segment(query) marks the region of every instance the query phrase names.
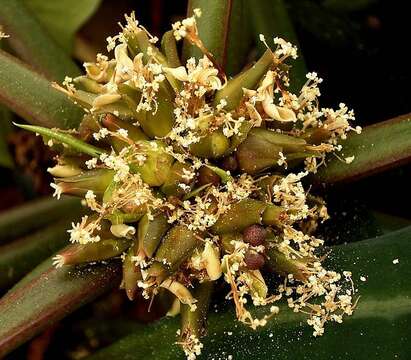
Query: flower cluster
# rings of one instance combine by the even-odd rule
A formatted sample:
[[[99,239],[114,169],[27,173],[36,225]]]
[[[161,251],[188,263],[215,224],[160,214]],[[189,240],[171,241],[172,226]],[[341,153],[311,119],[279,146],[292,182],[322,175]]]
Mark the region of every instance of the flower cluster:
[[[293,311],[307,314],[315,336],[322,335],[327,321],[341,322],[344,315],[352,315],[354,290],[349,272],[342,275],[323,266],[323,241],[315,236],[317,224],[328,219],[327,210],[323,200],[308,193],[304,185],[307,173],[315,173],[327,154],[340,152],[339,139],[344,139],[350,131],[361,132],[360,128],[351,126],[355,114],[342,103],[337,110],[319,107],[321,79],[314,73],[307,74],[307,81],[298,94],[291,92],[287,60],[297,58],[296,47],[281,38],[274,38],[272,46],[261,36],[267,50],[254,65],[229,81],[199,37],[196,22],[201,12],[195,9],[194,16],[174,24],[171,32],[163,38],[161,50],[155,46],[157,39],[136,21],[134,14],[126,17],[127,23],[118,35],[108,38],[108,50],[115,52],[112,59],[99,53],[95,63],[84,63],[86,75],[73,79],[67,78],[62,87],[54,85],[83,107],[86,114],[78,130],[72,134],[80,145],[75,152],[63,151],[51,173],[57,178],[53,186],[56,195],[67,194],[81,196],[93,215],[85,215],[69,232],[75,250],[67,250],[56,257],[55,266],[102,260],[120,256],[123,260],[123,286],[131,300],[138,290],[149,299],[166,290],[175,298],[170,313],[181,313],[182,327],[179,342],[190,360],[201,352],[204,321],[192,321],[204,318],[214,281],[222,280],[229,284],[227,298],[234,300],[238,320],[254,329],[265,324],[279,312],[278,302],[283,299]],[[175,43],[183,38],[198,47],[204,54],[198,59],[190,58],[182,64]],[[246,305],[250,300],[255,306],[270,305],[269,311],[261,318],[255,318]],[[273,290],[266,285],[265,276],[271,273],[277,274],[281,280]],[[49,144],[59,150],[59,137]],[[341,161],[352,162],[352,157]]]

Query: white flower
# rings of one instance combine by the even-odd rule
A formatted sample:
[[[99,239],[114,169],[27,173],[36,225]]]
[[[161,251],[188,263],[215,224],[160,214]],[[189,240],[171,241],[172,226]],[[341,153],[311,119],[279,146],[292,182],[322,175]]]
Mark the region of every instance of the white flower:
[[[54,183],[50,183],[51,188],[53,188],[55,190],[53,194],[53,197],[55,197],[59,200],[62,194],[62,189],[59,185]]]

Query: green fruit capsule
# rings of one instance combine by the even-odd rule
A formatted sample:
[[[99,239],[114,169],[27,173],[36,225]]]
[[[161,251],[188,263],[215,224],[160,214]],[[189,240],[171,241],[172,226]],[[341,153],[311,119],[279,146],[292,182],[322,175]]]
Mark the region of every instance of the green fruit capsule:
[[[178,54],[177,45],[173,30],[168,30],[170,31],[165,32],[162,38],[161,43],[161,48],[163,53],[165,54],[167,62],[169,67],[175,68],[181,66],[181,62]]]
[[[256,182],[256,184],[259,188],[257,193],[258,195],[258,199],[264,201],[270,201],[272,196],[273,186],[277,184],[283,177],[284,176],[279,175],[268,175],[270,176],[265,176],[260,179]]]
[[[54,258],[54,264],[58,267],[65,265],[72,265],[90,262],[106,260],[120,255],[130,247],[131,243],[129,240],[123,239],[105,239],[97,242],[85,244],[73,244],[69,246]]]
[[[84,91],[96,94],[100,94],[105,92],[105,89],[103,85],[92,79],[87,76],[81,76],[74,78],[73,81],[77,88]]]
[[[127,296],[130,300],[133,300],[138,289],[138,281],[142,279],[142,277],[140,269],[132,259],[134,253],[132,249],[129,249],[123,261],[123,280],[122,284],[126,292]]]
[[[141,129],[137,126],[135,126],[126,121],[120,119],[112,114],[108,114],[103,117],[102,123],[104,127],[113,132],[123,129],[127,131],[127,136],[130,140],[135,141],[144,140],[148,140],[148,138]],[[112,137],[111,141],[114,148],[117,152],[121,151],[124,147],[128,145],[128,143],[122,140],[115,137]]]
[[[78,175],[61,179],[56,180],[58,188],[62,191],[60,193],[74,195],[83,197],[88,190],[92,190],[97,197],[102,198],[103,195],[107,188],[111,183],[113,179],[114,175],[114,171],[106,169],[97,169],[93,170],[85,171]]]
[[[237,203],[232,204],[230,208],[227,212],[220,216],[216,223],[211,227],[211,231],[215,234],[220,234],[237,232],[241,232],[250,225],[257,224],[261,224],[261,218],[267,206],[264,202],[251,199],[245,199]]]
[[[228,111],[234,110],[239,104],[243,96],[243,88],[254,89],[262,77],[273,64],[273,56],[271,51],[267,50],[257,62],[251,67],[242,73],[227,82],[223,88],[217,91],[214,100],[214,104],[215,106],[219,104],[221,100],[225,100],[228,104],[224,107]]]
[[[168,231],[164,238],[155,255],[155,261],[148,270],[149,275],[156,278],[160,281],[164,280],[169,275],[176,271],[181,264],[183,262],[191,255],[194,250],[201,242],[195,233],[183,225],[177,225]]]
[[[239,232],[235,232],[231,233],[225,233],[221,235],[220,236],[220,241],[223,248],[226,253],[233,253],[235,249],[235,247],[232,241],[242,241],[242,234]]]
[[[101,128],[101,126],[98,119],[98,116],[93,114],[85,114],[80,124],[78,129],[80,138],[84,141],[86,141],[91,140],[94,133],[98,132]]]
[[[241,232],[250,226],[255,224],[259,224],[281,226],[281,221],[284,216],[284,210],[280,207],[260,201],[252,199],[245,199],[237,203],[233,204],[227,212],[220,216],[216,223],[211,227],[211,231],[215,234],[221,235],[219,234]]]
[[[155,252],[163,237],[171,225],[167,222],[167,218],[164,214],[160,213],[150,220],[147,214],[143,216],[139,222],[138,227],[138,240],[133,247],[134,255],[142,255],[146,257],[151,258]]]
[[[194,291],[192,291],[193,297],[197,300],[195,304],[196,306],[194,312],[190,305],[182,304],[181,307],[181,343],[184,344],[191,336],[195,336],[198,339],[202,337],[206,334],[207,316],[210,301],[213,289],[213,282],[205,282],[196,285]]]
[[[271,167],[277,166],[278,161],[280,158],[280,151],[285,155],[291,153],[304,152],[307,144],[304,139],[297,138],[268,130],[259,128],[255,128],[250,131],[247,137],[238,148],[236,154],[240,169],[250,174],[254,174]]]
[[[133,223],[139,221],[146,211],[146,209],[143,209],[145,210],[130,212],[132,213],[126,213],[119,210],[114,210],[111,214],[106,216],[105,219],[109,220],[112,224],[112,225],[116,225],[129,223]]]
[[[291,136],[278,133],[277,132],[261,128],[255,128],[250,131],[249,136],[259,137],[260,139],[264,139],[266,142],[275,143],[283,149],[284,154],[294,153],[301,152],[305,150],[307,145],[306,141],[303,139]]]
[[[213,159],[218,158],[224,155],[229,147],[229,141],[225,135],[219,130],[217,130],[212,133],[202,138],[199,142],[195,143],[190,146],[190,152],[194,155],[203,158]]]
[[[160,186],[164,184],[170,173],[174,158],[165,151],[165,145],[160,141],[145,141],[141,140],[141,141],[136,142],[136,146],[143,152],[146,157],[146,159],[142,165],[131,164],[130,169],[135,173],[139,173],[144,182],[151,186]]]
[[[248,134],[252,128],[252,124],[247,121],[245,121],[240,125],[240,129],[238,134],[234,134],[230,139],[230,144],[229,148],[225,151],[225,156],[227,156],[233,153],[246,138],[247,138]]]
[[[174,112],[173,99],[160,87],[157,97],[157,106],[158,106],[156,111],[144,111],[142,110],[137,113],[137,118],[145,134],[146,134],[151,138],[161,138],[167,135],[171,130],[174,124]]]
[[[176,161],[171,168],[167,178],[161,188],[161,192],[168,196],[179,196],[177,197],[183,196],[187,194],[187,190],[183,189],[179,184],[189,185],[192,181],[185,176],[184,169],[187,173],[192,171],[190,166],[186,164]]]
[[[262,223],[265,225],[280,227],[287,216],[286,213],[283,208],[272,204],[267,204],[262,216]]]
[[[200,241],[195,233],[183,225],[178,225],[169,230],[169,231],[164,238],[162,243],[155,254],[155,259],[160,262],[167,265],[171,270],[175,269],[190,256],[195,247],[199,245]]]
[[[198,180],[198,185],[202,186],[207,184],[211,184],[217,186],[220,184],[221,180],[220,176],[215,173],[212,169],[206,166],[204,166],[199,169]]]
[[[295,279],[302,281],[306,281],[310,273],[307,264],[309,261],[309,259],[291,259],[281,252],[276,249],[276,247],[272,247],[266,252],[267,257],[266,261],[270,268],[275,272],[283,276],[288,276],[288,274],[292,274]]]
[[[166,67],[172,66],[167,60],[166,56],[156,47],[149,41],[147,34],[143,31],[138,31],[135,35],[136,42],[139,48],[144,55],[144,59],[146,62],[153,58],[160,64]],[[174,90],[178,90],[181,86],[181,82],[176,79],[170,74],[166,73],[165,75],[168,82],[164,82],[160,84],[160,87],[168,92],[170,84]],[[172,45],[168,41],[167,46]]]
[[[314,145],[318,145],[322,143],[327,141],[330,137],[330,131],[324,128],[311,128],[313,129],[309,129],[302,135],[305,140],[310,144]]]

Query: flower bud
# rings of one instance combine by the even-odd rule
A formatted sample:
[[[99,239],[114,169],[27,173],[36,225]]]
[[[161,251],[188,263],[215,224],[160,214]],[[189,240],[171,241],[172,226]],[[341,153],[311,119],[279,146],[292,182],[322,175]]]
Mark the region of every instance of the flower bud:
[[[131,164],[130,169],[134,172],[139,173],[144,182],[151,186],[161,186],[166,180],[169,175],[174,160],[172,156],[166,153],[164,144],[159,141],[145,141],[141,140],[136,143],[144,152],[146,159],[142,165]]]
[[[139,221],[141,218],[146,212],[145,210],[141,212],[136,211],[134,212],[129,213],[125,213],[119,210],[115,210],[110,214],[105,216],[105,219],[110,221],[113,225],[117,225],[129,223],[133,223]]]
[[[177,46],[176,41],[173,30],[168,30],[170,31],[165,32],[162,38],[161,43],[161,47],[162,51],[166,57],[167,62],[169,67],[176,68],[180,66],[181,66],[179,55],[177,50]]]
[[[175,280],[169,278],[162,282],[159,286],[159,287],[164,288],[168,290],[178,298],[181,303],[189,306],[193,306],[196,301],[196,300],[192,295],[190,291],[181,283]]]
[[[318,127],[320,128],[314,128],[306,130],[306,132],[302,135],[305,140],[310,144],[314,145],[318,145],[322,143],[327,141],[330,137],[330,131],[323,127]]]
[[[265,176],[258,180],[256,183],[259,189],[258,189],[257,193],[258,195],[258,199],[264,201],[271,201],[272,192],[273,190],[273,186],[277,184],[277,183],[284,177],[280,175],[268,175],[270,176]]]
[[[258,270],[251,270],[251,269],[247,271],[248,276],[250,274],[248,284],[251,291],[252,296],[256,297],[256,296],[261,299],[266,299],[268,291],[268,288],[262,275],[260,271]]]
[[[217,130],[201,139],[198,143],[193,143],[190,147],[190,152],[194,155],[203,158],[214,159],[223,156],[229,146],[229,141],[225,135],[219,130]]]
[[[65,164],[63,165],[56,165],[52,168],[48,168],[47,171],[54,177],[64,178],[65,177],[70,177],[78,175],[83,171],[78,167],[72,164]]]
[[[75,78],[74,77],[73,81],[77,88],[84,91],[96,94],[100,94],[104,92],[105,90],[104,86],[96,81],[92,79],[87,76],[79,76]]]
[[[120,238],[124,238],[131,239],[135,233],[135,228],[132,226],[122,223],[118,224],[115,224],[111,225],[110,230],[112,234],[116,237]]]
[[[255,224],[261,224],[261,218],[267,206],[264,202],[259,201],[251,199],[245,199],[237,203],[232,204],[229,210],[225,213],[221,215],[215,224],[211,227],[211,231],[215,234],[220,234],[236,232],[240,232],[249,226]]]
[[[262,216],[262,223],[266,225],[273,226],[281,227],[284,222],[287,218],[287,216],[286,212],[283,208],[276,205],[271,204],[267,204],[267,207],[266,207]]]
[[[140,111],[141,115],[138,119],[140,124],[144,131],[149,137],[154,138],[158,137],[159,138],[166,136],[171,130],[174,124],[174,114],[173,99],[164,93],[164,92],[160,87],[157,97],[158,108],[154,113],[151,111],[143,112],[145,111]]]
[[[222,271],[221,269],[220,254],[219,248],[210,242],[208,240],[205,244],[204,249],[202,253],[202,260],[204,263],[207,274],[210,280],[214,281],[221,277]]]
[[[188,185],[193,181],[187,178],[184,171],[188,172],[192,171],[190,166],[186,164],[176,161],[171,168],[167,178],[161,188],[161,190],[165,195],[170,196],[175,196],[180,197],[186,194],[191,188],[187,190],[178,184],[183,184]]]
[[[226,253],[233,253],[235,249],[235,247],[232,241],[242,241],[243,239],[242,234],[238,232],[234,232],[236,233],[225,233],[221,235],[220,236],[220,241],[223,248]]]
[[[79,196],[83,197],[89,189],[98,197],[102,197],[105,191],[112,181],[114,175],[114,171],[106,169],[94,169],[96,170],[85,171],[78,175],[70,177],[66,177],[61,180],[57,178],[57,185],[61,192],[61,193]]]
[[[171,274],[176,271],[181,264],[183,262],[191,255],[194,250],[200,243],[200,241],[195,233],[191,231],[184,225],[177,225],[168,231],[164,238],[155,255],[155,261],[148,270],[149,276],[157,278],[157,281],[160,281],[167,277],[167,274]]]
[[[268,130],[259,128],[254,128],[248,135],[246,140],[241,143],[237,150],[236,154],[240,169],[250,174],[255,174],[268,168],[277,166],[278,161],[280,158],[280,152],[286,154],[294,152],[304,153],[306,145],[305,140],[282,134]]]
[[[220,176],[219,176],[212,170],[208,167],[204,166],[200,168],[198,176],[198,183],[200,186],[208,184],[211,184],[217,186],[220,184],[221,180]]]
[[[221,166],[224,170],[232,172],[236,171],[238,168],[238,163],[236,158],[233,154],[222,159],[221,164]]]
[[[138,241],[134,245],[134,255],[138,255],[142,254],[147,257],[151,258],[156,250],[162,239],[165,234],[170,227],[164,214],[160,213],[150,220],[147,214],[143,216],[139,222],[138,227]]]
[[[267,250],[267,263],[273,272],[275,272],[283,276],[288,276],[288,274],[292,274],[295,279],[302,281],[306,281],[309,275],[307,263],[310,260],[302,258],[294,259],[289,258],[284,254],[278,250],[274,247]]]
[[[273,64],[273,57],[271,51],[267,50],[257,62],[251,67],[227,82],[227,83],[221,90],[217,91],[214,101],[215,106],[219,104],[221,100],[225,100],[227,104],[225,108],[228,111],[234,110],[239,104],[243,96],[243,88],[254,89],[262,77]]]
[[[127,137],[131,140],[135,141],[144,140],[148,140],[148,138],[139,127],[133,125],[126,121],[124,121],[115,116],[111,114],[106,114],[102,121],[103,126],[109,130],[113,132],[123,129],[127,131]],[[117,138],[112,137],[111,141],[115,150],[118,152],[129,144]]]
[[[72,265],[96,261],[106,260],[120,255],[130,247],[131,243],[129,240],[123,239],[105,239],[97,242],[82,244],[72,244],[67,247],[53,259],[56,267],[60,267],[64,265]]]
[[[93,114],[85,114],[81,122],[80,121],[79,130],[78,128],[80,138],[84,141],[87,141],[93,139],[93,134],[97,132],[101,129],[101,126],[98,120],[98,116]]]
[[[194,310],[188,305],[181,305],[181,342],[183,347],[188,342],[190,342],[193,337],[197,340],[206,334],[206,325],[208,309],[213,289],[213,282],[205,282],[196,285],[192,296],[197,300],[195,309]]]
[[[140,269],[132,259],[133,253],[132,249],[129,249],[123,261],[123,280],[122,284],[126,292],[127,296],[130,300],[133,300],[138,289],[138,284],[137,286],[138,281],[142,279],[142,277]]]

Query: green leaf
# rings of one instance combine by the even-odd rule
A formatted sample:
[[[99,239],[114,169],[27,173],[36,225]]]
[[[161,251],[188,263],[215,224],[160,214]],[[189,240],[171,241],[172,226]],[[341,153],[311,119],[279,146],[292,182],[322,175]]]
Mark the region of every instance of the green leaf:
[[[97,157],[105,151],[76,138],[70,134],[66,134],[58,130],[55,130],[33,125],[15,124],[17,126],[26,130],[34,132],[39,134],[43,136],[57,141],[57,142],[65,144],[72,149],[82,153]]]
[[[201,17],[197,19],[197,25],[200,39],[204,44],[208,51],[212,53],[217,62],[218,62],[223,68],[226,60],[227,50],[227,41],[232,2],[235,0],[189,0],[188,5],[188,16],[192,15],[194,9],[198,8],[201,9],[202,13]],[[199,49],[192,45],[185,43],[184,56],[186,60],[191,57],[202,58],[202,53]]]
[[[2,357],[20,345],[52,324],[61,319],[81,306],[91,301],[104,292],[119,285],[121,276],[121,266],[119,262],[112,262],[93,266],[81,267],[75,267],[67,266],[57,269],[52,265],[52,260],[48,259],[40,265],[11,289],[0,301],[0,357]]]
[[[299,56],[297,60],[289,61],[292,66],[291,73],[291,85],[294,90],[298,90],[303,86],[306,81],[306,76],[307,70],[298,40],[292,23],[288,15],[287,9],[283,0],[255,0],[247,2],[248,6],[249,15],[252,21],[254,39],[261,55],[266,49],[265,45],[259,40],[259,34],[264,34],[267,43],[270,47],[274,47],[273,37],[281,37],[297,46],[299,50]]]
[[[0,272],[2,275],[0,278],[0,291],[8,288],[19,280],[37,265],[67,244],[68,238],[67,230],[71,222],[76,216],[76,212],[65,215],[66,220],[61,220],[22,238],[0,247]]]
[[[377,226],[383,234],[386,234],[403,228],[411,225],[411,220],[409,219],[404,218],[376,211],[372,212],[377,224]]]
[[[411,114],[407,114],[402,116],[373,125],[364,128],[361,134],[351,133],[346,140],[341,142],[343,149],[337,156],[344,158],[355,156],[354,161],[348,164],[335,157],[331,157],[325,166],[321,167],[317,175],[317,180],[326,183],[345,182],[354,180],[377,173],[396,166],[409,162],[411,159]]]
[[[190,0],[188,4],[188,16],[192,15],[193,9],[200,8],[202,12],[202,16],[196,20],[200,39],[208,50],[229,76],[234,75],[239,72],[246,63],[246,55],[250,49],[251,43],[250,25],[246,11],[245,0]],[[184,42],[183,55],[185,60],[191,57],[199,58],[203,56],[201,51],[196,47]]]
[[[58,44],[65,50],[70,53],[73,46],[74,35],[87,20],[95,13],[101,2],[101,0],[84,0],[78,1],[68,0],[48,1],[40,0],[24,0],[25,5],[29,8]]]
[[[76,76],[80,75],[80,70],[67,53],[54,40],[51,36],[62,37],[57,30],[50,28],[48,33],[42,25],[26,7],[21,0],[0,0],[0,22],[3,26],[6,33],[10,35],[8,42],[16,53],[25,61],[31,65],[40,72],[44,74],[51,79],[57,81],[62,81],[66,75],[71,76]],[[71,19],[72,15],[67,14],[67,10],[61,12],[58,16],[53,19],[47,16],[42,16],[41,8],[57,6],[65,1],[41,1],[42,6],[39,1],[34,1],[26,0],[27,5],[32,5],[33,9],[43,22],[59,22],[60,26],[64,27],[68,22],[77,20]],[[85,1],[80,1],[79,5]]]
[[[0,216],[0,244],[3,244],[14,239],[14,238],[28,234],[30,232],[69,214],[77,213],[81,207],[80,200],[76,198],[63,197],[59,200],[47,197],[41,199],[35,200],[1,213]]]
[[[247,7],[248,0],[233,0],[231,10],[230,21],[227,40],[226,60],[224,66],[227,76],[233,76],[239,73],[247,64],[247,58],[252,49],[252,45],[253,35],[251,29],[251,24]]]
[[[81,108],[76,105],[64,94],[54,89],[48,81],[43,77],[31,70],[15,58],[0,50],[0,101],[27,121],[31,123],[48,127],[71,128],[78,126],[84,112]]]
[[[0,167],[13,168],[14,164],[12,157],[9,151],[7,141],[7,137],[11,130],[11,114],[4,106],[0,105]]]
[[[204,340],[203,355],[197,359],[227,358],[231,354],[235,360],[262,360],[273,358],[280,360],[310,359],[323,360],[374,359],[407,358],[410,352],[409,339],[409,331],[411,324],[411,283],[409,279],[411,275],[411,226],[402,230],[388,234],[379,238],[334,247],[329,263],[340,270],[351,270],[361,296],[357,310],[341,324],[327,325],[323,336],[318,338],[312,337],[312,330],[305,322],[303,315],[295,314],[289,309],[282,306],[279,314],[263,328],[255,332],[236,321],[233,311],[223,312],[218,310],[212,311],[209,317],[208,335]],[[178,319],[166,319],[151,325],[142,326],[140,331],[128,336],[88,358],[86,360],[121,359],[128,360],[150,358],[161,360],[183,358],[182,354],[176,345],[176,332],[179,326]],[[367,278],[366,282],[359,281],[360,275]],[[394,265],[392,260],[399,258],[399,264]],[[266,313],[268,308],[258,312]]]

